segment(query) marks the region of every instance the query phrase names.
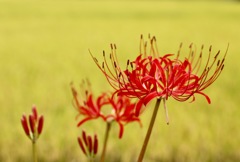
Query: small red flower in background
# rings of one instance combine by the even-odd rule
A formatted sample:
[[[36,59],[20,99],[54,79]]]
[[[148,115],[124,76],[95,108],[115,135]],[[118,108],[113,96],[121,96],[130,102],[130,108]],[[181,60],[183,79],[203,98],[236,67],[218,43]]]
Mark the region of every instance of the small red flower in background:
[[[25,114],[24,114],[21,119],[22,126],[24,130],[26,135],[34,142],[37,140],[42,131],[43,127],[44,119],[43,115],[39,116],[38,115],[37,111],[36,106],[33,106],[32,109],[32,114],[29,115],[27,120],[27,118]]]
[[[130,99],[128,97],[124,96],[116,96],[114,93],[113,96],[108,96],[108,100],[111,107],[112,106],[112,113],[107,115],[107,120],[110,121],[112,120],[117,122],[119,126],[120,130],[119,134],[119,138],[121,138],[123,134],[123,129],[125,124],[135,121],[139,122],[141,126],[141,122],[139,118],[135,115],[135,111],[136,105],[135,103],[131,103]]]
[[[103,93],[102,95],[98,96],[97,100],[95,101],[91,92],[86,91],[85,96],[80,96],[75,88],[73,86],[71,87],[74,100],[74,106],[77,110],[78,111],[78,115],[77,117],[81,115],[81,116],[85,116],[84,117],[78,124],[78,127],[89,120],[100,118],[103,118],[103,120],[106,120],[106,116],[104,116],[101,112],[101,108],[105,105],[106,105],[108,101],[107,102],[106,94]]]
[[[109,122],[110,123],[116,121],[118,124],[120,128],[119,134],[119,138],[121,138],[123,134],[124,128],[123,130],[124,125],[131,122],[136,121],[140,123],[140,119],[139,118],[135,116],[135,103],[131,103],[130,99],[128,97],[124,96],[118,96],[113,93],[107,92],[109,93],[103,93],[100,95],[95,99],[93,96],[92,92],[86,90],[85,97],[81,97],[78,93],[76,89],[72,86],[72,91],[74,99],[74,105],[76,108],[78,112],[78,116],[83,116],[83,119],[81,119],[77,126],[79,127],[80,126],[87,121],[99,118],[103,119],[105,122]],[[104,108],[108,108],[109,111],[105,111],[107,110]]]
[[[218,59],[220,51],[212,58],[211,53],[213,48],[210,46],[206,64],[201,68],[203,57],[203,45],[202,47],[199,56],[196,56],[196,50],[193,49],[193,45],[188,46],[190,49],[188,58],[184,58],[182,62],[180,59],[181,44],[177,55],[173,58],[174,54],[167,54],[160,57],[157,47],[155,37],[149,37],[150,48],[148,48],[148,42],[145,42],[141,35],[140,54],[134,61],[127,61],[127,68],[123,70],[119,65],[116,54],[116,45],[111,45],[110,61],[105,58],[105,52],[103,52],[104,60],[101,66],[97,59],[92,56],[96,64],[106,77],[109,83],[116,91],[117,95],[124,95],[133,98],[139,98],[136,108],[136,115],[138,116],[141,112],[142,104],[146,105],[150,101],[155,98],[162,98],[164,102],[171,96],[178,101],[185,101],[192,97],[193,102],[195,99],[195,94],[202,94],[210,104],[210,98],[202,91],[216,80],[223,70],[226,53],[224,55],[222,59]],[[199,74],[200,69],[203,71]]]
[[[82,131],[82,137],[78,137],[78,143],[82,151],[87,157],[92,158],[97,154],[98,150],[98,139],[96,134],[92,137],[88,135],[87,136],[85,131]]]

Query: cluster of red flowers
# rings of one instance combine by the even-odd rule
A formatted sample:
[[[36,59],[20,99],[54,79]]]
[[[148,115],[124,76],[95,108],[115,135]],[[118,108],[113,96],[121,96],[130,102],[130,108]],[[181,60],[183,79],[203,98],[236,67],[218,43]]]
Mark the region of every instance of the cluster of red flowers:
[[[184,58],[182,62],[179,57],[182,45],[181,43],[177,56],[174,58],[174,54],[166,54],[160,57],[158,51],[156,44],[156,37],[149,37],[150,47],[149,49],[146,43],[141,35],[140,54],[134,61],[127,61],[127,67],[124,71],[119,66],[116,54],[116,45],[111,45],[110,64],[105,57],[105,52],[103,52],[104,60],[103,64],[101,66],[97,59],[93,57],[94,61],[106,77],[111,86],[115,89],[118,95],[128,96],[130,98],[138,98],[139,100],[136,106],[136,117],[142,112],[142,104],[146,105],[150,101],[155,98],[162,98],[165,102],[170,96],[179,101],[185,101],[192,97],[193,102],[195,99],[195,94],[202,94],[207,100],[210,104],[210,98],[202,91],[216,80],[222,71],[224,67],[225,54],[222,59],[218,59],[220,52],[219,50],[212,60],[211,55],[212,48],[210,45],[207,61],[204,67],[201,67],[203,47],[201,49],[199,56],[197,57],[192,45],[189,46],[190,50],[188,58]],[[201,69],[202,73],[198,74]]]
[[[81,149],[86,156],[90,157],[90,158],[95,156],[97,154],[98,148],[98,142],[97,135],[95,134],[93,139],[91,136],[85,134],[87,133],[84,131],[82,131],[82,137],[78,137],[78,142]]]
[[[25,114],[23,115],[21,120],[22,126],[24,130],[26,135],[33,141],[31,142],[36,142],[36,141],[41,133],[42,131],[44,120],[44,118],[42,114],[39,118],[37,111],[36,106],[33,106],[32,109],[32,114],[30,114],[28,118],[30,120],[27,120],[27,118]],[[30,125],[30,129],[29,127]]]
[[[135,109],[135,103],[132,103],[128,97],[124,96],[114,96],[114,94],[110,92],[106,93],[105,92],[100,95],[95,99],[92,92],[86,90],[85,97],[81,96],[73,86],[72,87],[72,91],[74,98],[74,105],[76,108],[79,114],[80,115],[84,116],[84,118],[80,120],[80,121],[77,126],[79,127],[80,126],[87,121],[94,119],[100,118],[107,122],[111,123],[111,122],[115,121],[118,123],[120,131],[119,132],[119,138],[121,138],[123,134],[124,128],[123,130],[124,125],[131,122],[136,121],[140,123],[140,119],[139,118],[135,116],[134,107]],[[104,111],[103,109],[107,107],[108,107],[110,108],[108,112]]]
[[[112,92],[104,92],[95,98],[89,87],[87,90],[82,87],[80,91],[85,92],[81,96],[72,84],[71,87],[74,101],[74,105],[78,112],[78,116],[83,116],[77,125],[78,127],[90,120],[101,118],[108,126],[113,122],[117,122],[119,126],[119,138],[123,137],[124,125],[135,121],[141,124],[139,116],[145,108],[143,105],[147,105],[151,100],[156,99],[159,101],[156,107],[158,107],[162,98],[165,110],[166,110],[166,101],[169,97],[173,97],[175,100],[183,102],[189,99],[195,100],[195,94],[199,94],[205,97],[208,103],[211,103],[209,96],[202,91],[212,84],[220,75],[224,67],[226,52],[223,57],[219,60],[220,52],[219,50],[212,58],[212,48],[210,45],[208,52],[208,56],[206,59],[206,64],[202,67],[204,45],[202,46],[199,55],[196,54],[196,51],[192,43],[189,47],[190,51],[187,57],[181,59],[180,55],[182,44],[180,45],[179,50],[176,56],[173,54],[167,54],[160,56],[157,47],[155,37],[149,37],[149,42],[145,42],[141,35],[140,44],[140,54],[132,61],[128,60],[126,69],[122,69],[119,64],[116,53],[116,45],[111,44],[110,60],[106,59],[106,55],[104,51],[103,52],[104,61],[101,65],[96,58],[92,56],[96,64],[105,76],[109,84],[116,90]],[[42,131],[44,121],[43,116],[39,117],[35,106],[33,106],[32,113],[27,120],[26,115],[23,115],[21,121],[23,128],[27,136],[35,143]],[[82,137],[78,137],[78,143],[84,154],[91,158],[92,158],[96,155],[98,148],[98,143],[97,134],[92,137],[86,135],[85,131],[82,132]],[[104,157],[108,134],[110,127],[107,128],[101,161],[104,161]],[[140,156],[140,162],[143,157],[146,146]],[[131,98],[136,98],[138,102],[132,102]],[[111,108],[108,111],[104,111],[105,107]],[[149,130],[151,135],[152,124]]]
[[[74,98],[74,104],[82,118],[77,125],[80,126],[87,121],[94,119],[100,118],[109,123],[115,120],[118,124],[120,129],[119,134],[119,138],[121,138],[123,134],[123,128],[125,124],[135,121],[140,122],[139,116],[143,111],[149,102],[154,99],[162,99],[164,103],[164,107],[166,111],[166,116],[168,121],[166,101],[169,97],[173,97],[175,100],[183,102],[191,98],[193,102],[195,99],[195,94],[199,94],[205,97],[209,104],[211,102],[209,96],[204,93],[203,90],[213,83],[218,77],[223,70],[226,53],[224,55],[222,59],[219,59],[220,50],[212,58],[212,46],[209,47],[207,60],[205,65],[202,67],[203,53],[204,46],[202,46],[199,55],[196,54],[196,51],[192,43],[189,47],[190,51],[188,56],[182,59],[180,58],[180,54],[182,46],[182,43],[176,56],[173,54],[167,54],[160,56],[157,47],[155,37],[149,37],[149,42],[145,42],[141,35],[140,48],[140,54],[132,61],[128,60],[126,68],[122,69],[119,64],[116,53],[116,45],[111,43],[110,59],[107,59],[105,52],[103,50],[103,56],[104,60],[102,64],[91,54],[93,59],[106,78],[108,82],[115,90],[113,93],[105,92],[103,93],[95,99],[90,91],[86,91],[85,97],[80,97],[76,89],[72,85],[72,91]],[[111,111],[107,114],[102,111],[105,106],[111,107]],[[136,98],[138,102],[132,103],[131,101],[132,98]]]

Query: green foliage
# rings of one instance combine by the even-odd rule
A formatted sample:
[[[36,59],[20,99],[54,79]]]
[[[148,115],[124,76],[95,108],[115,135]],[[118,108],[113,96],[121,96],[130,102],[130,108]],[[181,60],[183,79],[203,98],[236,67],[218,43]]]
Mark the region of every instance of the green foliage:
[[[240,133],[239,128],[240,122],[239,118],[240,112],[238,108],[239,103],[239,86],[240,78],[239,67],[240,51],[239,47],[240,37],[240,4],[233,2],[216,2],[138,1],[72,1],[32,1],[0,0],[0,117],[1,121],[0,126],[0,161],[8,162],[13,161],[30,161],[31,155],[31,142],[26,138],[21,126],[20,119],[23,112],[29,112],[33,103],[37,105],[39,113],[45,115],[45,123],[42,135],[38,142],[40,161],[85,161],[77,143],[77,137],[82,130],[76,128],[75,111],[72,105],[72,97],[69,84],[72,80],[76,85],[87,76],[92,82],[92,87],[96,93],[111,88],[107,85],[106,80],[94,64],[89,54],[88,49],[100,60],[104,48],[108,54],[110,43],[117,43],[119,59],[123,61],[129,58],[134,58],[138,53],[140,33],[146,35],[150,33],[157,36],[160,53],[176,53],[179,43],[183,41],[184,47],[183,51],[187,52],[188,45],[193,41],[199,49],[202,43],[207,47],[212,43],[214,53],[219,49],[224,53],[229,42],[230,45],[225,68],[220,78],[206,90],[213,102],[210,106],[201,96],[197,96],[197,101],[193,103],[178,103],[172,100],[168,101],[170,120],[170,126],[165,124],[163,107],[161,107],[146,155],[146,161],[176,161],[180,162],[193,161],[197,162],[208,161],[240,161],[239,149]],[[122,140],[118,140],[118,127],[112,129],[109,144],[109,157],[118,161],[133,161],[137,158],[147,127],[153,105],[149,105],[149,108],[143,116],[143,129],[138,128],[137,124],[127,126]],[[93,132],[99,132],[100,136],[99,140],[103,138],[104,126],[100,121],[97,125],[93,122],[83,126]]]

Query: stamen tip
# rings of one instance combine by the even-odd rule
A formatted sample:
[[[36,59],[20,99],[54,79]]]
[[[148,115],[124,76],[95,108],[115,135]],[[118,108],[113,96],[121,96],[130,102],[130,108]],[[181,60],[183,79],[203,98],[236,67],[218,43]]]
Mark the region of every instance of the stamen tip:
[[[210,45],[209,50],[210,53],[212,49],[212,45]]]
[[[179,48],[182,48],[183,44],[181,41]]]
[[[189,48],[192,48],[193,43],[192,42],[189,46]]]

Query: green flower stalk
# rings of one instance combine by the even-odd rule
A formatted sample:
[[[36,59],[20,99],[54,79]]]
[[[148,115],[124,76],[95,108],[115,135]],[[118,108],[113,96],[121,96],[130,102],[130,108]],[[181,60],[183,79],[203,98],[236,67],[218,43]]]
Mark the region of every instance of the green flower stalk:
[[[104,140],[104,143],[102,151],[101,158],[100,162],[104,162],[106,152],[107,148],[107,145],[109,134],[111,127],[111,122],[107,122],[106,124],[106,128]]]

